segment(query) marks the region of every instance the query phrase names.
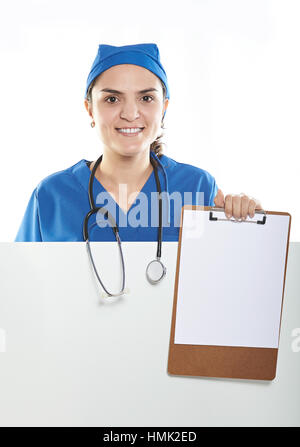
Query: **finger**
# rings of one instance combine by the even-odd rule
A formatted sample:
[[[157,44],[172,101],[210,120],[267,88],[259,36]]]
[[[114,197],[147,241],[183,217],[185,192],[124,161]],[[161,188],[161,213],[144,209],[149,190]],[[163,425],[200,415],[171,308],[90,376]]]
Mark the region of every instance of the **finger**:
[[[227,218],[231,218],[232,214],[232,195],[230,194],[225,196],[225,204],[224,208],[225,214]]]
[[[254,199],[251,199],[249,203],[249,207],[248,214],[249,214],[250,218],[253,218],[255,214],[256,202]]]
[[[239,220],[241,216],[241,196],[239,195],[234,195],[232,198],[232,213],[233,217],[237,220]]]
[[[241,198],[241,216],[242,220],[245,220],[247,218],[248,214],[248,209],[250,200],[248,196],[247,195],[243,195]]]

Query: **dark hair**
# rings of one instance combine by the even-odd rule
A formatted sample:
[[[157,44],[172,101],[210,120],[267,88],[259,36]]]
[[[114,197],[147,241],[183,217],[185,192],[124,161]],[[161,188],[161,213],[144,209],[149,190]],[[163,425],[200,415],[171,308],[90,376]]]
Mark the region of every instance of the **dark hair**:
[[[159,158],[163,153],[163,149],[162,145],[166,143],[161,141],[164,135],[163,130],[161,134],[152,142],[150,146],[150,150],[153,151]],[[96,82],[97,78],[95,78],[91,83],[88,89],[87,93],[86,98],[88,102],[92,103],[92,90]],[[165,101],[166,95],[166,89],[164,83],[160,80],[162,79],[158,78],[160,81],[162,87],[163,93],[163,101]],[[164,131],[165,129],[163,119],[162,120],[162,124],[161,126]]]

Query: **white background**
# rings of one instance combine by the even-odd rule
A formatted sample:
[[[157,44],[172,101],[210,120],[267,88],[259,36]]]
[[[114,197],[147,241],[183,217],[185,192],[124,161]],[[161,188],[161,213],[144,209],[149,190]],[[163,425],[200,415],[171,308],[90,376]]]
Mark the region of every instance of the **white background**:
[[[259,199],[266,210],[290,212],[292,216],[291,241],[300,240],[299,170],[298,166],[300,102],[300,69],[299,54],[300,32],[300,3],[296,0],[228,0],[142,1],[50,0],[1,0],[0,19],[1,169],[0,173],[1,197],[0,241],[14,241],[32,191],[41,180],[48,175],[73,165],[83,158],[94,161],[101,153],[101,146],[83,104],[86,80],[100,43],[119,45],[154,42],[160,49],[161,60],[168,77],[171,97],[165,120],[165,154],[176,160],[203,168],[213,175],[224,194],[244,192]]]

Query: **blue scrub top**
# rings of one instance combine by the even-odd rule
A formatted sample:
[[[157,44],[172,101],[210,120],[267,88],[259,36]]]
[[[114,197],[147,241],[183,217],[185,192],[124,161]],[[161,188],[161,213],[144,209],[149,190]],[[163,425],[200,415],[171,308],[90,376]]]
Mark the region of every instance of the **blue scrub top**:
[[[84,219],[90,208],[88,196],[88,186],[91,173],[89,166],[90,162],[84,159],[72,166],[48,176],[39,183],[32,193],[20,227],[14,242],[57,241],[84,241],[83,234],[83,225]],[[180,163],[163,154],[159,159],[158,175],[161,185],[163,204],[163,222],[162,241],[178,241],[180,224],[181,210],[183,205],[195,205],[214,206],[214,199],[218,190],[214,177],[204,170],[188,164]],[[93,195],[96,206],[105,206],[113,216],[118,224],[121,241],[157,241],[158,235],[158,198],[154,172],[153,170],[127,214],[122,210],[98,180],[94,178]],[[89,241],[115,241],[114,233],[102,214],[98,212],[89,219]]]

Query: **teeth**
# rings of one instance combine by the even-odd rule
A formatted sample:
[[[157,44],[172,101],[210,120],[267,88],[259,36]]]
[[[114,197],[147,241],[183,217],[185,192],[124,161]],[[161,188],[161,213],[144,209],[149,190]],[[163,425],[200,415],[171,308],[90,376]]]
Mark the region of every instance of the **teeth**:
[[[134,133],[139,132],[143,129],[138,128],[135,128],[131,129],[117,129],[121,132],[126,133]]]

